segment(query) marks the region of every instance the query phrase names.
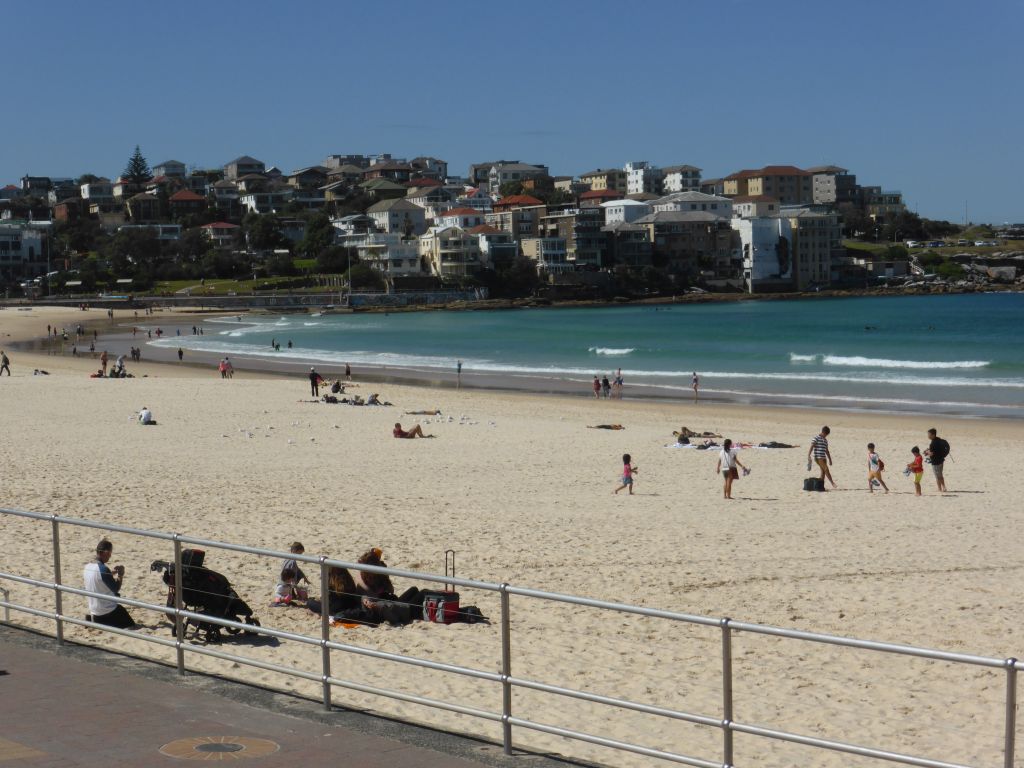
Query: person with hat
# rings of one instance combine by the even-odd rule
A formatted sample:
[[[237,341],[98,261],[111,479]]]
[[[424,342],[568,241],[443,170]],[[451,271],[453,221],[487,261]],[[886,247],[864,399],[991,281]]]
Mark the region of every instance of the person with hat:
[[[107,597],[119,597],[124,575],[124,567],[118,564],[111,570],[107,564],[112,554],[112,543],[104,538],[97,545],[95,558],[84,566],[84,589],[97,594],[87,597],[89,610],[85,620],[117,628],[130,629],[137,627],[135,622],[124,606]]]
[[[317,398],[319,397],[319,384],[323,381],[323,377],[316,371],[315,367],[311,367],[310,370],[309,377],[311,388],[311,393],[312,397]]]

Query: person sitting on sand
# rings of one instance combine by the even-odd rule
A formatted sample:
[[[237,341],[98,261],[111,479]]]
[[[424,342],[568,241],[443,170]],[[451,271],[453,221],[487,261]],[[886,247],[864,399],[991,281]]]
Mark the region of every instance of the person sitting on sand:
[[[371,406],[391,406],[392,403],[385,401],[379,401],[379,393],[372,393],[366,401],[366,405]]]
[[[625,429],[624,425],[618,424],[599,424],[601,425],[589,426],[587,428],[595,429],[616,430],[616,431]]]
[[[276,607],[281,606],[288,606],[296,603],[305,601],[308,596],[305,589],[298,586],[297,581],[296,569],[287,567],[282,569],[279,582],[276,588],[273,600],[272,605]]]
[[[393,437],[405,439],[424,438],[433,437],[433,435],[427,435],[423,433],[421,425],[417,424],[411,430],[407,431],[403,430],[400,423],[395,423],[393,431]]]
[[[407,411],[403,413],[406,415],[420,415],[441,416],[442,414],[441,409],[434,409],[433,410],[429,410]]]
[[[157,423],[153,416],[152,412],[145,406],[143,406],[138,415],[138,423],[142,425],[157,425]]]
[[[320,614],[326,601],[328,615],[335,615],[343,611],[359,607],[360,599],[355,583],[349,571],[343,567],[330,566],[328,573],[328,595],[319,599],[312,598],[307,600],[306,607],[313,613]]]
[[[332,394],[344,393],[344,387],[340,380],[335,380],[332,384],[330,390]]]

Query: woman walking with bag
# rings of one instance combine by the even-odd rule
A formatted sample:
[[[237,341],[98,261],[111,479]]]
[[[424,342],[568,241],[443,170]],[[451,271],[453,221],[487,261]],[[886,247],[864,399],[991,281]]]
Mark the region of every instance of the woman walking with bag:
[[[723,447],[719,455],[719,459],[716,466],[716,474],[721,472],[724,482],[724,486],[723,491],[725,499],[732,499],[731,493],[733,480],[739,478],[739,473],[738,468],[746,469],[739,460],[736,455],[736,450],[732,448],[732,443],[731,439],[725,439],[723,443]]]

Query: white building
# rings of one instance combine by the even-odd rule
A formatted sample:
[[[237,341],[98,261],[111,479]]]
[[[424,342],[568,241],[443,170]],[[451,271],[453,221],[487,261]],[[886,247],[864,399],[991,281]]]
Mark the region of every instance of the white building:
[[[435,216],[435,226],[442,227],[456,226],[465,229],[470,229],[474,227],[480,226],[485,223],[485,215],[483,212],[469,208],[457,208],[439,213]]]
[[[605,226],[632,222],[651,213],[653,209],[649,203],[625,199],[606,202],[601,204],[605,214]]]
[[[385,233],[365,232],[337,236],[337,242],[342,246],[355,249],[361,262],[385,276],[417,274],[421,272],[421,263],[419,251],[419,242],[417,238],[406,238],[399,233]]]
[[[394,233],[405,235],[422,235],[426,230],[426,211],[421,207],[403,198],[383,200],[371,206],[366,212],[373,219],[379,232]]]
[[[789,220],[777,217],[735,218],[730,222],[733,229],[739,234],[745,288],[751,293],[792,290],[794,286],[794,277],[791,230]]]
[[[627,177],[627,194],[638,194],[642,193],[661,194],[663,189],[662,185],[665,172],[647,161],[635,161],[627,163],[624,167]]]
[[[697,211],[710,213],[723,218],[731,218],[733,214],[733,203],[729,198],[692,191],[671,194],[650,203],[654,212],[672,211],[687,212]]]
[[[690,165],[678,165],[664,168],[663,191],[667,194],[690,191],[700,191],[701,177],[701,169]]]
[[[432,273],[443,278],[468,276],[478,272],[482,267],[482,259],[477,237],[457,225],[447,227],[432,227],[419,238],[419,252],[421,257],[427,261]]]

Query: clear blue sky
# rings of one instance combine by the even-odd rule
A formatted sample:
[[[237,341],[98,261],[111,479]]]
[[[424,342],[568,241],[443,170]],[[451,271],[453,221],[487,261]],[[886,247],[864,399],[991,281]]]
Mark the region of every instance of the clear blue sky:
[[[402,158],[429,154],[448,160],[451,173],[465,175],[469,163],[503,158],[548,164],[554,174],[575,174],[644,158],[660,165],[688,163],[702,168],[705,179],[768,164],[841,164],[857,174],[859,182],[902,191],[907,204],[923,216],[963,221],[965,205],[972,221],[1024,221],[1023,177],[1024,3],[1017,0],[972,3],[857,0],[843,3],[731,0],[714,2],[569,0],[498,2],[177,2],[63,1],[3,4],[6,86],[0,144],[0,186],[26,175],[117,175],[138,143],[151,164],[170,159],[212,168],[246,153],[287,171],[320,162],[328,153],[391,153]]]

